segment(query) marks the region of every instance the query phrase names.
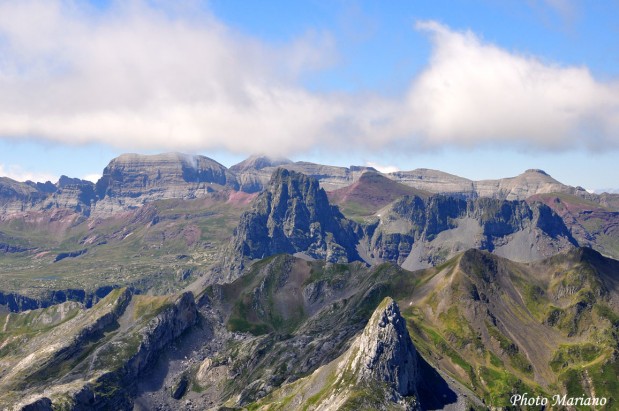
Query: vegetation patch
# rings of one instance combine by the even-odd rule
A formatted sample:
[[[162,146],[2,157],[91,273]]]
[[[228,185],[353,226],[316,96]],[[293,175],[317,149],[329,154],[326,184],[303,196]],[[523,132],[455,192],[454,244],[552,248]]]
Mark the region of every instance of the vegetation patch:
[[[550,365],[553,371],[558,372],[566,368],[591,362],[600,356],[602,352],[602,348],[598,345],[596,345],[589,343],[584,344],[561,345],[554,355],[550,363]]]
[[[519,347],[511,339],[504,335],[495,327],[486,321],[486,327],[491,337],[492,337],[498,341],[500,349],[509,359],[511,366],[515,369],[527,375],[533,375],[533,367],[524,355],[520,351]]]

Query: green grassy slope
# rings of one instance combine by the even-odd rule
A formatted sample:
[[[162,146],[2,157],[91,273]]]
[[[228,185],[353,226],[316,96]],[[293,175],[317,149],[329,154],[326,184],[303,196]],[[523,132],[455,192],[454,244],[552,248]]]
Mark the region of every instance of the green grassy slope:
[[[136,210],[105,219],[86,219],[78,220],[58,231],[53,231],[51,223],[41,224],[25,219],[17,219],[0,223],[1,242],[20,245],[28,251],[0,254],[0,291],[7,293],[13,292],[35,298],[41,298],[50,290],[78,289],[91,292],[104,285],[131,286],[144,290],[151,289],[161,294],[178,290],[219,261],[218,254],[222,245],[228,241],[241,213],[247,206],[247,202],[215,197],[210,199],[192,200],[166,200],[154,202]],[[80,256],[57,259],[65,253],[77,252],[82,252]]]
[[[341,265],[306,261],[289,256],[275,256],[255,264],[249,274],[228,285],[213,287],[205,292],[228,314],[227,323],[230,330],[250,333],[256,336],[240,343],[232,343],[220,356],[232,359],[231,370],[239,369],[239,374],[227,389],[228,398],[241,398],[241,403],[249,404],[266,385],[276,386],[307,376],[320,365],[333,360],[343,353],[383,297],[391,296],[398,302],[407,321],[410,334],[419,352],[432,365],[471,389],[489,405],[506,406],[513,392],[547,395],[558,393],[605,396],[610,400],[605,409],[613,409],[619,390],[610,375],[618,369],[619,263],[603,257],[590,249],[578,249],[537,263],[525,264],[515,263],[485,252],[470,250],[440,266],[411,273],[388,263],[366,269],[362,264]]]

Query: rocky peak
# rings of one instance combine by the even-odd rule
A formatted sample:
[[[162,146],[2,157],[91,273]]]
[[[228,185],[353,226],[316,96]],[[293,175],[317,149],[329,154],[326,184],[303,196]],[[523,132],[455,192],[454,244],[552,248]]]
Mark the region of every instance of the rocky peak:
[[[234,177],[224,166],[209,158],[203,156],[178,153],[165,153],[156,155],[124,154],[112,160],[103,171],[103,175],[97,183],[97,192],[99,197],[119,195],[125,193],[129,195],[136,194],[149,189],[172,189],[174,185],[181,185],[203,183],[215,183],[223,186],[228,185],[234,185],[235,181]]]
[[[265,190],[256,197],[250,210],[242,215],[231,244],[234,250],[230,255],[238,255],[242,259],[251,259],[262,258],[276,254],[301,252],[313,258],[324,259],[329,262],[346,262],[359,259],[355,248],[357,242],[353,224],[344,218],[337,208],[330,205],[325,190],[320,188],[317,180],[302,174],[284,169],[277,169]],[[235,262],[237,268],[242,267],[243,263]]]
[[[103,171],[103,175],[96,184],[96,193],[99,200],[96,207],[97,214],[110,214],[115,211],[140,206],[150,201],[172,198],[192,199],[205,197],[208,193],[226,188],[238,188],[235,176],[224,166],[213,160],[203,156],[178,153],[166,153],[155,155],[124,154],[112,160]]]
[[[61,189],[70,186],[94,186],[94,183],[91,182],[87,180],[83,180],[78,178],[71,178],[65,175],[61,175],[58,181],[55,186]]]
[[[401,396],[409,396],[416,395],[416,388],[418,381],[418,363],[417,353],[406,327],[406,321],[401,315],[397,304],[391,297],[386,297],[377,307],[361,335],[357,339],[350,351],[352,353],[349,362],[350,369],[357,378],[358,382],[385,382]]]
[[[539,174],[544,175],[550,177],[548,173],[547,174],[544,170],[538,169],[527,169],[525,172],[525,174]]]
[[[261,155],[253,155],[245,160],[237,164],[230,167],[230,171],[237,173],[249,170],[261,170],[267,167],[276,167],[287,164],[291,164],[293,162],[291,160],[284,158],[272,158],[267,156]]]

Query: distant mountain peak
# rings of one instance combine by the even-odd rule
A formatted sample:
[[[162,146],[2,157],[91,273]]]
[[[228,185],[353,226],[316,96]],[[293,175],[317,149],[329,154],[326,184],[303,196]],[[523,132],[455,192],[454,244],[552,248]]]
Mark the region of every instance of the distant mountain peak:
[[[260,170],[269,167],[276,167],[281,165],[290,164],[293,162],[287,158],[279,157],[272,157],[264,155],[252,155],[246,159],[241,162],[230,167],[230,170],[234,172],[240,172],[252,169],[256,170]]]
[[[542,174],[547,176],[551,176],[543,170],[541,169],[527,169],[525,172],[525,174],[529,173]]]

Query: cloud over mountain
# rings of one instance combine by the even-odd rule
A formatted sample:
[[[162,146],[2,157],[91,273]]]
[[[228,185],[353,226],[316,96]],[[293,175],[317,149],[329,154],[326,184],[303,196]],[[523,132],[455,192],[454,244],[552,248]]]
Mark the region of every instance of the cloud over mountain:
[[[416,29],[429,35],[433,46],[431,58],[424,70],[410,82],[409,88],[399,97],[383,97],[377,89],[362,94],[313,92],[302,85],[302,76],[332,67],[337,59],[336,43],[331,34],[312,30],[285,44],[268,44],[227,27],[209,12],[189,1],[175,6],[156,6],[148,2],[114,3],[102,12],[80,2],[27,0],[22,2],[0,2],[0,138],[37,138],[69,144],[103,143],[127,150],[153,149],[172,150],[224,149],[239,153],[262,152],[278,155],[306,152],[318,146],[347,151],[351,144],[367,149],[387,148],[499,145],[552,150],[578,147],[597,148],[619,145],[619,83],[597,81],[586,67],[565,67],[530,56],[514,53],[484,41],[471,32],[458,32],[432,21],[419,22]]]
[[[415,130],[422,136],[421,141],[429,145],[452,144],[470,146],[484,143],[520,145],[551,149],[584,146],[595,149],[608,145],[617,145],[619,102],[619,83],[603,83],[595,80],[586,67],[564,67],[529,56],[512,53],[484,41],[471,32],[455,32],[433,21],[418,22],[417,28],[430,34],[434,47],[433,55],[428,67],[413,83],[407,97],[407,107],[411,115],[403,118],[402,130]]]

